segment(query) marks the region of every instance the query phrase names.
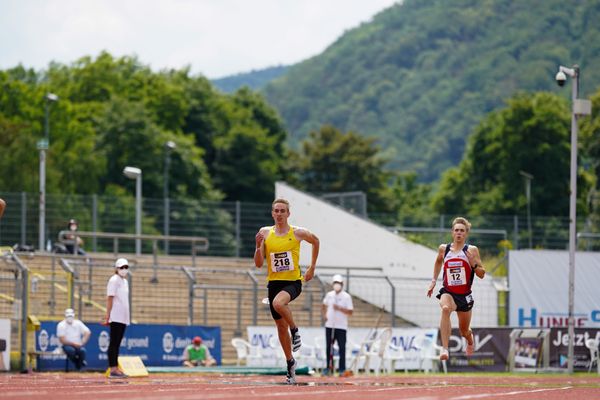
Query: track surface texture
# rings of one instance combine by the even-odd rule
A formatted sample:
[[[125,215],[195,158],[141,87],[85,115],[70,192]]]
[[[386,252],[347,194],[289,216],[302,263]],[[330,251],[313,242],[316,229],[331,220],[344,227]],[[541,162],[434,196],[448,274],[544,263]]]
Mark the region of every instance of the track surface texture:
[[[96,399],[151,399],[155,400],[174,399],[281,399],[291,400],[318,399],[338,400],[425,399],[459,400],[496,398],[519,399],[577,399],[600,399],[600,376],[589,374],[564,375],[458,374],[441,375],[435,374],[399,374],[385,377],[363,376],[345,378],[309,376],[299,376],[297,385],[286,385],[282,376],[182,374],[154,373],[147,377],[122,380],[109,380],[102,373],[54,373],[0,374],[0,399],[41,399],[48,400],[72,398],[89,400]]]

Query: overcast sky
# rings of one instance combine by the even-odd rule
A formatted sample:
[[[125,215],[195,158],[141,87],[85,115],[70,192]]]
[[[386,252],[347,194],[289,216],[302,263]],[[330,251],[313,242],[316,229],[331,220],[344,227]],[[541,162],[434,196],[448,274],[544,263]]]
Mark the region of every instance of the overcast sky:
[[[191,67],[193,73],[201,73],[211,79],[271,66],[293,64],[320,53],[347,30],[370,20],[373,15],[394,4],[396,0],[0,0],[0,70],[20,64],[38,70],[46,68],[51,60],[69,64],[85,55],[95,56],[104,49],[116,56],[137,55],[140,61],[153,69]]]

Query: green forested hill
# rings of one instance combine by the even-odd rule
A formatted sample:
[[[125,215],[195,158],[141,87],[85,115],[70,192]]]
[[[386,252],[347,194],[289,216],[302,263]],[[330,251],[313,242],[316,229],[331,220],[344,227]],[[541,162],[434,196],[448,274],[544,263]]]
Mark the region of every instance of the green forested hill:
[[[242,87],[246,86],[254,90],[262,89],[267,83],[277,78],[286,72],[288,66],[282,66],[278,66],[242,73],[211,80],[212,83],[220,90],[226,93],[232,93]]]
[[[294,144],[324,124],[331,124],[343,130],[352,130],[364,135],[378,137],[391,158],[393,168],[418,171],[420,180],[433,181],[448,167],[458,164],[463,154],[467,137],[485,114],[503,105],[505,99],[520,91],[554,91],[570,97],[570,84],[559,90],[554,80],[558,65],[580,64],[582,70],[581,97],[586,97],[597,90],[600,80],[600,0],[575,1],[543,0],[516,1],[507,0],[406,0],[376,15],[372,21],[349,31],[320,55],[292,67],[284,75],[267,86],[265,92],[268,100],[282,115]]]

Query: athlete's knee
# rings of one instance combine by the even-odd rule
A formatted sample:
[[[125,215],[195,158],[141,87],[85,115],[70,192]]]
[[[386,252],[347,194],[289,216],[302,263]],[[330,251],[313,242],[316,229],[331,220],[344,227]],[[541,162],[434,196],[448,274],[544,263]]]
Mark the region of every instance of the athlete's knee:
[[[442,313],[446,314],[450,314],[452,311],[451,307],[449,305],[445,304],[441,304],[440,306],[442,311]]]
[[[471,329],[467,327],[467,328],[460,327],[459,329],[460,329],[461,336],[465,338],[470,339],[470,334],[471,336],[470,330]]]
[[[279,314],[287,305],[287,303],[281,300],[275,299],[273,302],[273,307]]]

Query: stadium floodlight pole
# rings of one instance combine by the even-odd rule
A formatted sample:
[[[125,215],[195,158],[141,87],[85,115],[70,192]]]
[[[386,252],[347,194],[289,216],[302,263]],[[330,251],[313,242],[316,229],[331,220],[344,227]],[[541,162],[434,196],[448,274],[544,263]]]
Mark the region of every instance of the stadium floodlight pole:
[[[40,151],[39,174],[39,236],[38,247],[40,251],[43,251],[45,247],[45,229],[46,189],[46,151],[49,147],[49,123],[50,103],[58,101],[58,95],[51,93],[47,93],[45,97],[45,109],[44,132],[44,138],[37,142],[37,147]]]
[[[532,237],[531,214],[531,181],[535,177],[531,174],[521,170],[519,173],[521,175],[525,178],[525,187],[527,206],[527,217],[529,237],[529,248],[532,249]]]
[[[136,235],[141,235],[141,224],[142,182],[142,170],[136,167],[126,166],[123,171],[123,173],[127,178],[136,180]],[[136,255],[141,255],[141,239],[138,237],[135,242],[136,251]]]
[[[164,174],[164,188],[163,192],[164,202],[164,217],[163,234],[168,237],[170,230],[170,210],[169,187],[169,171],[171,160],[170,156],[172,151],[176,148],[176,143],[170,140],[165,143],[165,151]],[[169,241],[165,239],[164,244],[164,248],[165,254],[169,255]]]
[[[573,81],[572,86],[572,107],[571,130],[570,184],[569,227],[569,243],[568,310],[568,333],[569,337],[568,350],[568,373],[572,375],[574,367],[574,289],[575,267],[576,235],[576,209],[577,187],[577,138],[578,132],[577,119],[579,115],[591,115],[591,102],[588,100],[578,99],[580,69],[578,65],[575,65],[571,68],[560,66],[555,78],[559,86],[564,86],[567,75],[571,77]]]

